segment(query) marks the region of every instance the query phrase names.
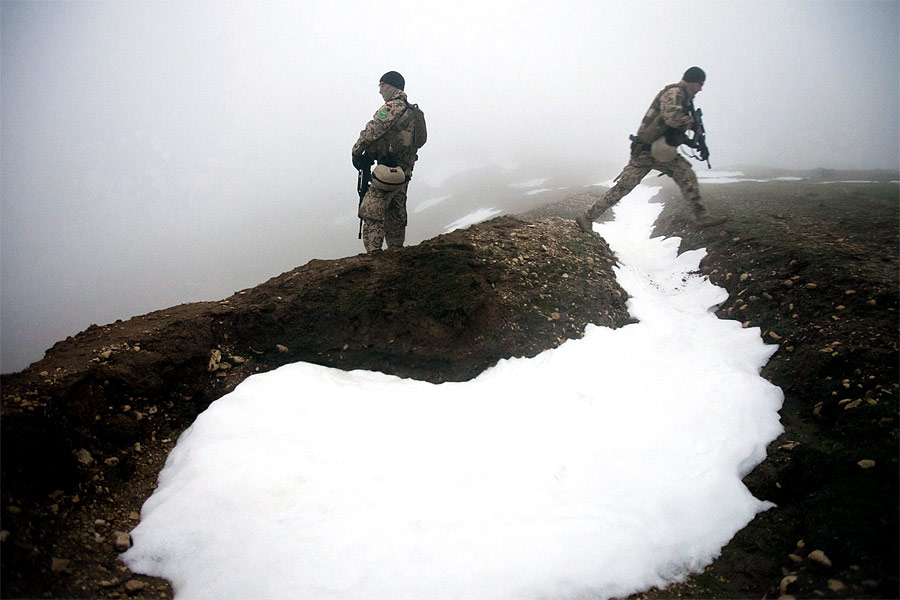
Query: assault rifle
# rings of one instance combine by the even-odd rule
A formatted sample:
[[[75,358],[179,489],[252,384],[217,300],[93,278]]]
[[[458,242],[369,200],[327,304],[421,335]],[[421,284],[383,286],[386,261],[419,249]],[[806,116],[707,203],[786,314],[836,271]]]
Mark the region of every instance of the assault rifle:
[[[706,161],[709,169],[711,169],[709,158],[710,153],[706,141],[706,131],[702,121],[702,110],[693,108],[691,104],[691,113],[694,119],[693,130],[693,137],[688,141],[687,145],[697,151],[697,155],[691,156],[702,162]]]
[[[366,154],[362,154],[356,164],[358,172],[357,190],[359,195],[359,204],[360,206],[368,190],[371,180],[371,167],[375,160]],[[362,238],[363,221],[360,217],[358,239]]]

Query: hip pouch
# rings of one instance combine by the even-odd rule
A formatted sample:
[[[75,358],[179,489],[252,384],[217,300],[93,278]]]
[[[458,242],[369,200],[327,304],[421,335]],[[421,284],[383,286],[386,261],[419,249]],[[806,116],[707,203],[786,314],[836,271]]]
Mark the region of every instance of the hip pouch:
[[[372,172],[372,186],[379,190],[388,191],[393,191],[401,187],[406,181],[406,174],[400,167],[390,167],[383,164],[378,164]]]

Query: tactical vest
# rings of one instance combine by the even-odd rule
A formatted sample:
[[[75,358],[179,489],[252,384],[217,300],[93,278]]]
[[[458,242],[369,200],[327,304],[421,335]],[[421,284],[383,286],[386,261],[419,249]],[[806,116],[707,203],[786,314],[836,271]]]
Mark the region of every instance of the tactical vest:
[[[417,132],[417,106],[408,103],[401,114],[395,120],[387,131],[377,140],[370,145],[366,151],[377,159],[379,163],[394,167],[399,166],[409,173],[417,158],[415,150],[423,144],[424,132]],[[424,116],[421,121],[424,125]],[[420,141],[419,146],[415,144]]]
[[[661,96],[673,88],[682,86],[680,82],[666,86],[660,91],[654,99],[650,107],[643,118],[637,133],[637,137],[642,143],[651,144],[664,135],[669,128],[663,120],[661,113]],[[690,102],[686,93],[684,102]],[[689,106],[684,105],[685,111],[689,110]]]

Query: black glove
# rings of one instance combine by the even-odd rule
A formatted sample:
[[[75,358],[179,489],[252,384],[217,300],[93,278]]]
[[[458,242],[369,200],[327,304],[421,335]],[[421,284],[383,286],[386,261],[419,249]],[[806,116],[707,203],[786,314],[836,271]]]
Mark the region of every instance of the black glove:
[[[365,170],[369,168],[373,162],[372,159],[365,154],[352,154],[352,163],[355,169],[360,170]]]

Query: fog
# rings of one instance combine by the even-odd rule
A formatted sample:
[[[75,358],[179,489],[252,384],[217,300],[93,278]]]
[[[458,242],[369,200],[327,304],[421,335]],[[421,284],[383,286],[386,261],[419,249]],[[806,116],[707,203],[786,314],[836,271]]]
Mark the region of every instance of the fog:
[[[357,236],[355,177],[348,150],[380,104],[377,80],[388,69],[403,73],[409,98],[425,110],[430,131],[410,188],[410,244],[440,233],[476,208],[508,210],[541,197],[507,185],[548,177],[547,188],[592,184],[612,177],[627,160],[627,141],[655,93],[696,63],[707,71],[707,84],[695,103],[703,108],[714,167],[751,164],[789,168],[898,168],[900,124],[900,5],[896,2],[592,2],[527,5],[515,2],[457,2],[423,8],[420,3],[306,2],[295,3],[29,2],[0,4],[0,326],[2,373],[22,369],[57,341],[84,329],[188,301],[217,300],[316,258],[335,258],[363,251]]]

